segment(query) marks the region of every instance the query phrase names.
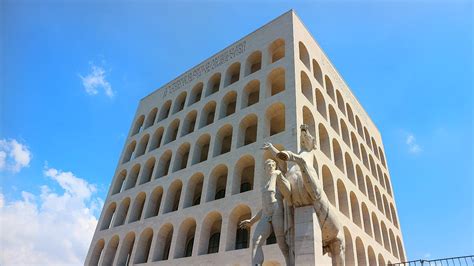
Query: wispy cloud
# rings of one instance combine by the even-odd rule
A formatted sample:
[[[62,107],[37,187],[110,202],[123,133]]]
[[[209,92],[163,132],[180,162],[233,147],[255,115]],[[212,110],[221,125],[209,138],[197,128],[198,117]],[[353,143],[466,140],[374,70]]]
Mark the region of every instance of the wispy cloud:
[[[410,133],[409,133],[406,138],[406,141],[405,141],[408,147],[409,152],[413,154],[418,154],[422,152],[422,148],[421,147],[417,142],[415,137],[414,134]]]
[[[106,79],[106,72],[104,68],[93,63],[91,63],[91,69],[90,73],[85,76],[79,75],[80,79],[81,77],[82,84],[87,94],[91,95],[95,95],[99,94],[99,91],[103,90],[104,93],[110,98],[114,97],[115,94],[110,83]]]
[[[32,156],[31,153],[26,145],[21,143],[14,139],[6,140],[8,139],[0,139],[0,171],[9,171],[15,173],[19,172],[23,167],[28,167]]]

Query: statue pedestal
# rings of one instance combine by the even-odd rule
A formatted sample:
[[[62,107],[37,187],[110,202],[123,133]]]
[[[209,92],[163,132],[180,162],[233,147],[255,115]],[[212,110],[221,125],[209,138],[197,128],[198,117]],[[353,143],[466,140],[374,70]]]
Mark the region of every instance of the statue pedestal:
[[[295,265],[331,265],[332,263],[330,256],[323,256],[322,239],[321,231],[318,219],[316,213],[313,208],[313,206],[305,206],[296,208],[295,209],[294,216],[295,238],[294,246],[295,254]]]

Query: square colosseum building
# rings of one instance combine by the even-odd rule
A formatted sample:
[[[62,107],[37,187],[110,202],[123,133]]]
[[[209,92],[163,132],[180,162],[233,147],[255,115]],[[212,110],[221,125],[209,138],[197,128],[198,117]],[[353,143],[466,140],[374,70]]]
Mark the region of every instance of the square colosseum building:
[[[317,162],[314,166],[323,182],[325,193],[338,211],[338,216],[344,227],[346,265],[384,265],[405,260],[406,256],[389,173],[380,132],[322,50],[295,13],[291,10],[219,52],[144,98],[140,102],[117,167],[85,263],[87,265],[117,265],[140,264],[175,265],[250,265],[251,257],[249,243],[254,229],[239,229],[238,222],[249,218],[261,209],[261,188],[264,161],[271,155],[259,148],[267,141],[282,149],[299,151],[300,124],[307,124],[317,140],[317,149],[313,151]],[[284,265],[284,259],[272,235],[264,245],[265,265]]]

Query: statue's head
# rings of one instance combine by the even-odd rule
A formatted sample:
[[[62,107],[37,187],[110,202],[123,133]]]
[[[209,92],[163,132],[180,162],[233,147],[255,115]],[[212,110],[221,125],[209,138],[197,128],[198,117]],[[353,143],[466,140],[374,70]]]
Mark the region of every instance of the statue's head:
[[[300,127],[301,131],[301,135],[300,140],[302,147],[303,148],[309,151],[310,151],[316,148],[316,140],[311,134],[309,130],[309,126],[305,124],[302,124]]]
[[[274,171],[276,168],[276,162],[272,159],[267,159],[265,162],[265,166],[264,166],[266,171]]]

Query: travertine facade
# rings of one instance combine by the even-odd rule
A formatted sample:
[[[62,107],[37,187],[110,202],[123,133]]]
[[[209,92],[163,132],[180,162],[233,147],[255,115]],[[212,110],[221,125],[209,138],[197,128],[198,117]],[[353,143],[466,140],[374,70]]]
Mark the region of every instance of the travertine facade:
[[[314,166],[323,182],[324,189],[331,203],[339,210],[338,215],[344,227],[346,265],[374,265],[405,260],[405,253],[381,137],[379,131],[316,42],[293,11],[289,11],[205,61],[141,100],[114,177],[85,262],[86,265],[123,265],[128,262],[167,265],[250,265],[249,241],[251,233],[237,226],[261,208],[260,191],[264,160],[272,155],[260,149],[265,141],[273,143],[280,149],[299,150],[300,124],[307,124],[311,133],[317,141]],[[266,265],[283,265],[284,259],[278,247],[270,238],[264,249]]]

